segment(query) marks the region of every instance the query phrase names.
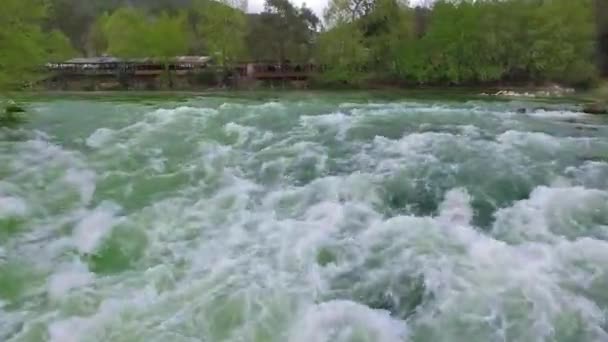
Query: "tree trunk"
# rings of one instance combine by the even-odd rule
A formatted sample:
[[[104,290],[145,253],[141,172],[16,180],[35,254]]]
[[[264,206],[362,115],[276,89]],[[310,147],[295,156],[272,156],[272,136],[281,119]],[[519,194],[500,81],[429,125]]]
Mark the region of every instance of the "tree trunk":
[[[603,76],[608,76],[608,0],[595,0],[595,9],[597,33],[597,48],[598,64]]]
[[[165,67],[165,71],[169,87],[169,89],[173,89],[173,79],[172,74],[170,68],[170,64],[168,60],[165,60],[164,67]]]

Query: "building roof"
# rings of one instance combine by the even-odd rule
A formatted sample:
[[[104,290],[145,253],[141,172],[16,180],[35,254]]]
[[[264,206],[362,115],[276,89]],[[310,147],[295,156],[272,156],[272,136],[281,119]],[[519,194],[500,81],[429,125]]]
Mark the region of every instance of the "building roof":
[[[211,59],[211,57],[207,56],[178,56],[174,58],[174,62],[188,64],[207,64]]]
[[[149,57],[133,59],[122,59],[114,57],[106,56],[101,57],[77,58],[69,59],[61,64],[100,64],[119,63],[123,62],[140,63],[152,63],[160,61],[160,58]],[[171,62],[181,64],[186,64],[201,65],[209,63],[212,57],[206,56],[177,56],[170,59]]]
[[[101,57],[79,58],[74,58],[64,62],[64,63],[69,64],[95,64],[116,63],[121,62],[122,60],[118,58],[106,56]]]

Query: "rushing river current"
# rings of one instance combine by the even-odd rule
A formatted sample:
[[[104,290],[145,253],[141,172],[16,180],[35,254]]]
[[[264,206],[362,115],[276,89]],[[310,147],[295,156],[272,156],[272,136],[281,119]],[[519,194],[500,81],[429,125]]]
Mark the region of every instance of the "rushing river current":
[[[608,120],[579,114],[573,106],[538,109],[520,115],[518,107],[535,108],[534,103],[512,102],[365,99],[361,96],[294,94],[276,99],[210,97],[160,101],[124,101],[69,99],[32,102],[29,121],[18,127],[0,129],[0,341],[94,342],[98,341],[379,342],[608,341]]]

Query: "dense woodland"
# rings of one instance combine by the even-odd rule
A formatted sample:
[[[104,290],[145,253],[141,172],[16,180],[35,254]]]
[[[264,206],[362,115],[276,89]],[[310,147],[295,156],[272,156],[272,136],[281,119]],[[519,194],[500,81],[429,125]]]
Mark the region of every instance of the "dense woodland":
[[[266,0],[264,12],[257,14],[247,14],[238,9],[240,4],[231,0],[4,0],[0,17],[0,87],[19,87],[40,77],[40,66],[47,61],[58,61],[75,56],[113,55],[119,57],[147,57],[166,58],[177,55],[212,55],[217,64],[228,67],[242,61],[311,62],[327,67],[317,82],[329,84],[365,84],[370,81],[400,84],[456,85],[506,83],[557,82],[573,85],[587,85],[597,80],[601,71],[608,72],[608,0],[447,0],[429,1],[427,6],[413,8],[404,0],[331,0],[322,18],[318,18],[309,8],[296,7],[287,0]]]

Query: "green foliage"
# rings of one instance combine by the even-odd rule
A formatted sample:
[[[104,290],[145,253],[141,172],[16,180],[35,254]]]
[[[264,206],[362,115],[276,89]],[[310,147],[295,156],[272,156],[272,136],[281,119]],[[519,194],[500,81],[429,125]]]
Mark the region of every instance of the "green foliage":
[[[152,26],[150,32],[150,36],[152,49],[151,56],[166,58],[184,54],[186,54],[188,50],[188,46],[189,34],[187,30],[187,20],[186,15],[182,12],[172,16],[165,12],[162,12],[156,19],[152,21]]]
[[[557,0],[539,3],[522,0],[508,0],[510,1],[456,2],[439,1],[434,7],[428,32],[419,43],[408,41],[401,49],[413,48],[401,62],[401,70],[404,76],[431,83],[446,83],[457,84],[496,81],[504,79],[546,81],[557,81],[578,84],[591,80],[595,73],[593,62],[593,27],[591,23],[590,0],[577,1]]]
[[[77,53],[71,44],[69,40],[64,34],[57,30],[54,30],[47,34],[46,33],[45,43],[46,41],[45,48],[46,48],[45,55],[46,59],[50,61],[63,61],[77,55]]]
[[[254,15],[245,15],[234,0],[3,0],[0,16],[0,88],[20,88],[38,77],[44,62],[64,60],[78,54],[95,55],[108,54],[126,58],[155,57],[165,61],[172,56],[191,53],[213,55],[218,64],[227,67],[240,60],[314,62],[327,67],[320,80],[328,83],[355,84],[378,75],[385,79],[418,84],[473,84],[497,82],[557,82],[575,85],[590,84],[598,73],[596,62],[608,55],[596,49],[608,46],[608,17],[605,0],[483,0],[437,0],[430,9],[410,8],[407,0],[331,0],[325,13],[327,29],[323,30],[317,16],[307,7],[297,8],[287,0],[266,0],[264,12]]]
[[[198,33],[205,38],[207,47],[210,54],[216,57],[216,59],[221,65],[226,66],[236,61],[245,55],[245,44],[244,40],[246,29],[246,19],[243,13],[229,6],[229,4],[224,2],[204,1],[197,2],[197,10],[201,20]]]
[[[365,64],[368,60],[368,51],[364,45],[364,38],[362,32],[351,24],[344,24],[322,34],[321,35],[318,42],[317,61],[327,67],[322,77],[329,83],[345,83],[354,84],[359,83],[364,75],[363,70]]]
[[[187,53],[189,45],[189,34],[187,28],[187,17],[184,11],[173,15],[163,12],[154,17],[150,17],[144,11],[133,8],[121,8],[104,20],[103,30],[109,53],[117,57],[136,58],[153,57],[161,59],[166,68],[166,72],[163,80],[167,82],[170,88],[174,86],[171,72],[168,67],[168,60],[172,57]]]
[[[44,32],[42,26],[47,16],[47,8],[45,0],[4,0],[0,14],[0,89],[13,88],[21,88],[38,73],[41,66],[48,60],[54,58],[63,58],[72,56],[74,52],[65,36],[58,31]]]
[[[133,8],[121,8],[104,20],[103,29],[107,43],[107,52],[115,56],[132,58],[143,57],[157,57],[166,58],[186,53],[188,48],[188,33],[186,29],[186,18],[184,14],[170,15],[164,12],[152,19],[143,11]]]
[[[103,54],[107,52],[108,48],[108,42],[105,29],[108,21],[109,21],[110,15],[106,12],[99,16],[93,24],[88,34],[87,41],[87,50],[93,55],[98,56]]]
[[[304,6],[297,8],[287,0],[266,0],[264,12],[250,18],[250,27],[247,39],[249,51],[252,58],[256,60],[270,60],[281,62],[286,60],[295,61],[309,61],[312,55],[313,47],[320,22],[318,18],[311,10]]]
[[[104,31],[108,44],[108,52],[112,55],[123,57],[145,57],[150,55],[154,48],[151,37],[152,26],[148,19],[143,11],[133,8],[121,8],[113,13],[107,20],[104,27]]]
[[[351,30],[353,37],[358,37],[359,31],[363,33],[365,47],[368,51],[366,69],[374,73],[380,73],[413,83],[450,84],[474,84],[501,81],[527,81],[542,82],[553,81],[579,85],[591,82],[597,73],[594,61],[594,46],[595,32],[592,0],[573,1],[569,0],[536,1],[524,0],[490,0],[482,1],[454,0],[438,0],[430,11],[430,16],[421,35],[415,34],[415,11],[394,0],[332,0],[326,12],[326,20],[334,25],[331,31]],[[318,48],[336,50],[330,43]],[[320,56],[331,54],[331,51],[323,51]],[[342,32],[341,36],[347,39],[349,34]]]

